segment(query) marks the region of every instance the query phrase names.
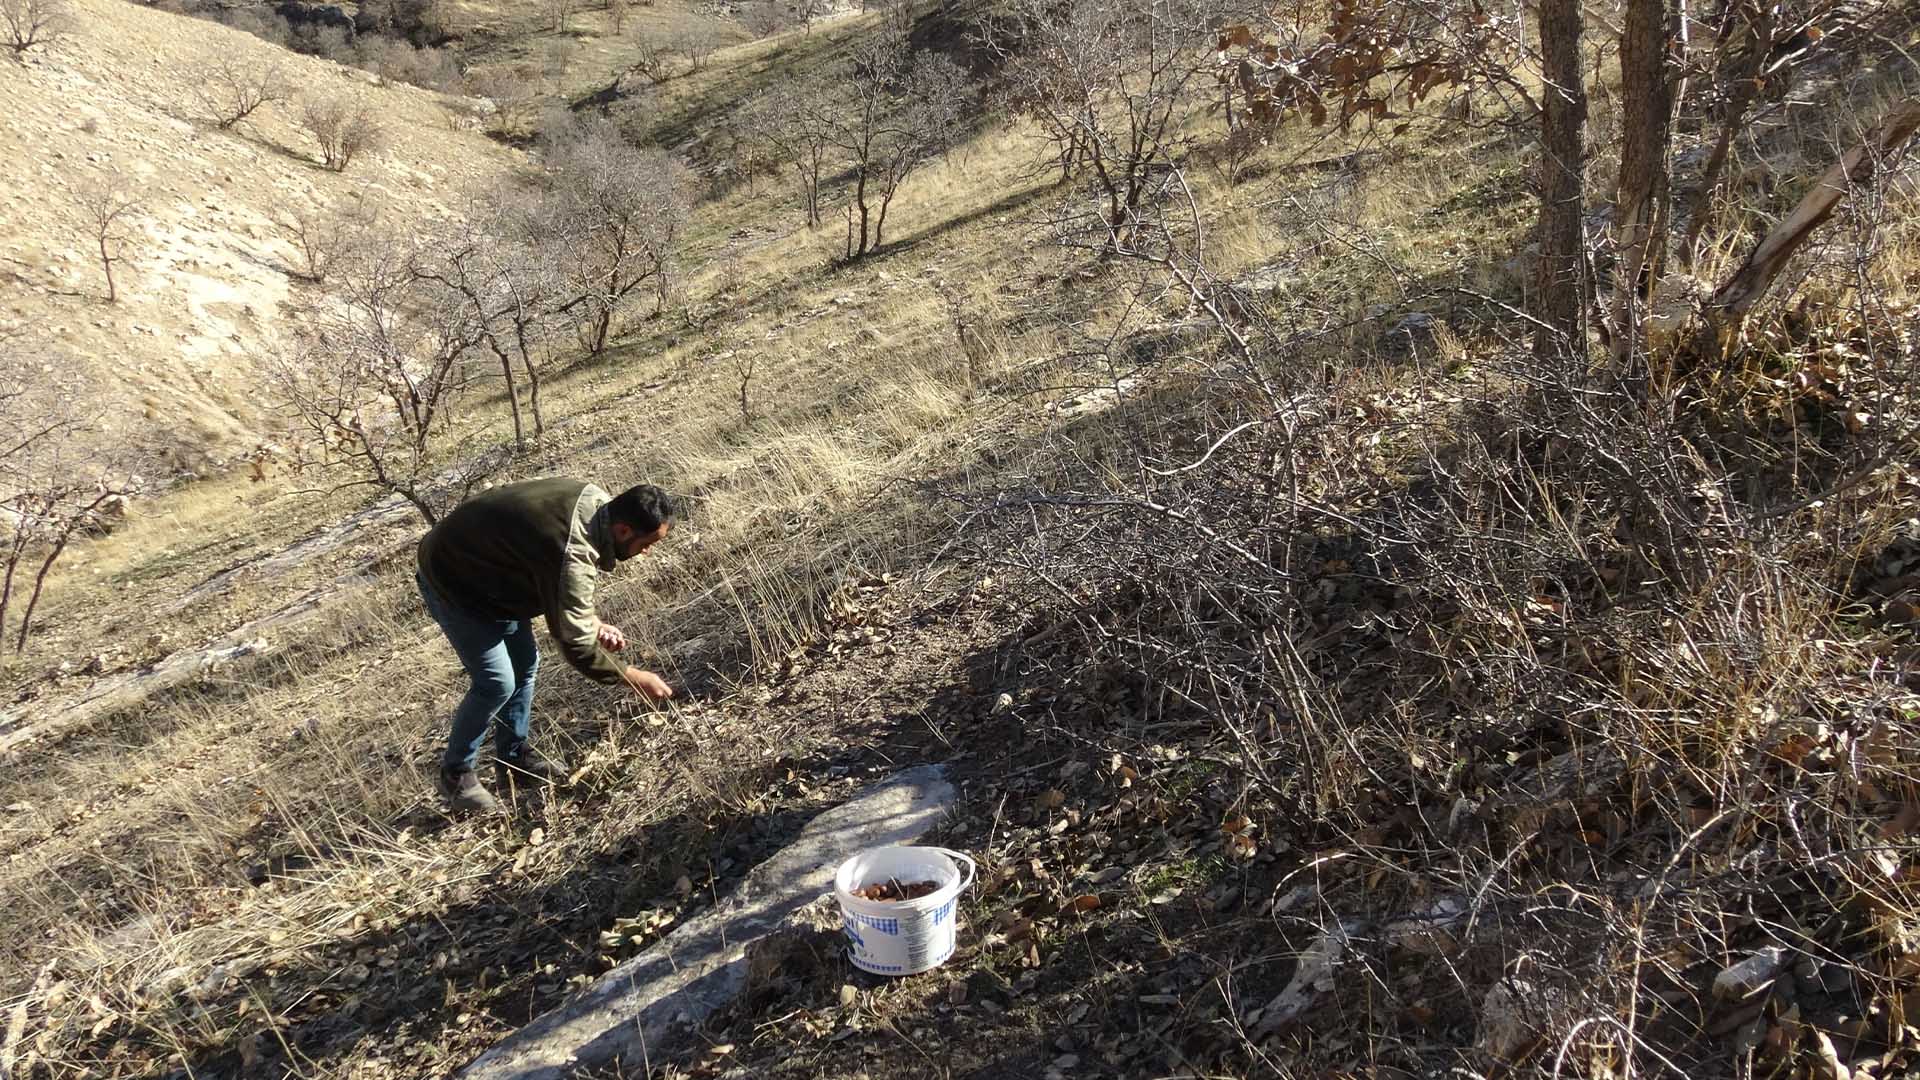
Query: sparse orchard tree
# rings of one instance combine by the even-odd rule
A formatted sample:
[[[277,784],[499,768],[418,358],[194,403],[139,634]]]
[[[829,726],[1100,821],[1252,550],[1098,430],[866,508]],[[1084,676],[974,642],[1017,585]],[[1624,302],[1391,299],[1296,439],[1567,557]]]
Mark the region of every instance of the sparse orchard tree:
[[[543,72],[548,79],[557,81],[563,77],[569,69],[578,50],[577,44],[571,37],[562,37],[549,40],[542,45],[542,62]]]
[[[1100,209],[1094,232],[1122,232],[1169,163],[1185,158],[1193,138],[1188,122],[1207,105],[1205,90],[1220,66],[1219,11],[1193,3],[1127,0],[1014,0],[1004,16],[988,25],[984,41],[1002,61],[1014,107],[1042,130],[1063,183],[1084,170]]]
[[[72,21],[71,9],[66,0],[0,0],[0,31],[4,31],[4,42],[19,60],[30,47],[55,41],[70,28]]]
[[[314,96],[303,100],[301,110],[301,123],[318,147],[322,164],[335,172],[344,172],[355,158],[379,151],[385,144],[385,130],[365,104],[355,102],[344,96]]]
[[[555,270],[563,256],[544,234],[537,193],[516,193],[497,200],[476,202],[461,222],[446,229],[430,247],[432,255],[419,263],[418,274],[443,289],[448,300],[465,304],[480,333],[480,341],[498,365],[508,396],[516,447],[525,448],[526,436],[520,401],[520,382],[524,376],[535,435],[545,431],[539,402],[540,379],[538,356],[559,317],[561,281]]]
[[[755,0],[740,15],[741,24],[755,37],[766,37],[787,30],[794,21],[783,3],[778,0]]]
[[[89,239],[97,253],[106,283],[106,301],[117,302],[117,285],[113,265],[127,261],[124,252],[129,239],[129,222],[142,208],[144,201],[127,180],[116,173],[109,173],[77,183],[74,195],[86,225]]]
[[[230,130],[267,104],[285,99],[287,92],[285,79],[278,64],[254,62],[232,52],[222,51],[207,65],[194,90],[204,113],[222,130]]]

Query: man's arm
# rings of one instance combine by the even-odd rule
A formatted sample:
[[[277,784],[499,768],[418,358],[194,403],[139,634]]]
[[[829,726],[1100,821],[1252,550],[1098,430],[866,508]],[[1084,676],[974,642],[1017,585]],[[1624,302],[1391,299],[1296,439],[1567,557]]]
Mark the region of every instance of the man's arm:
[[[594,681],[608,685],[625,684],[644,697],[656,701],[673,697],[673,690],[657,674],[626,665],[613,656],[608,636],[620,637],[619,646],[624,647],[624,639],[616,629],[604,626],[598,619],[594,604],[598,570],[592,563],[579,558],[569,558],[554,595],[547,603],[548,628],[570,665]]]
[[[597,569],[590,562],[569,557],[546,603],[548,628],[568,663],[583,675],[602,684],[615,685],[628,681],[627,670],[599,640],[600,622],[594,608]]]

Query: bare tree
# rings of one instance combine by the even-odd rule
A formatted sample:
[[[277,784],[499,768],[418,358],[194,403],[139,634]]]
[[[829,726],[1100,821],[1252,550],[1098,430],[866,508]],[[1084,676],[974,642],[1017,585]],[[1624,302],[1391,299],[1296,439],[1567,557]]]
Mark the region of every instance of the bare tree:
[[[123,253],[128,240],[127,223],[142,208],[144,200],[123,177],[114,172],[76,184],[75,199],[83,215],[90,239],[96,248],[106,283],[106,300],[111,303],[117,301],[117,287],[113,270],[114,264],[126,261]]]
[[[816,81],[791,81],[780,84],[745,104],[735,118],[745,141],[764,148],[767,156],[793,170],[808,228],[817,228],[821,222],[820,194],[823,173],[831,152],[834,108],[829,88]]]
[[[1920,98],[1909,97],[1895,103],[1872,130],[1819,177],[1790,214],[1777,224],[1755,245],[1736,272],[1714,292],[1707,305],[1708,327],[1724,336],[1737,329],[1756,303],[1765,295],[1792,258],[1841,203],[1843,199],[1885,172],[1888,161],[1898,155],[1920,131]]]
[[[610,121],[596,120],[582,125],[578,133],[549,152],[546,198],[542,201],[543,231],[552,241],[565,298],[559,309],[581,321],[587,346],[596,355],[607,347],[617,314],[643,286],[654,292],[657,310],[668,294],[670,261],[689,213],[685,168],[661,150],[636,148],[624,140]]]
[[[1099,233],[1123,227],[1167,163],[1185,157],[1191,137],[1185,123],[1206,105],[1199,90],[1211,83],[1219,49],[1215,13],[1167,0],[1070,0],[1062,6],[1046,0],[1017,0],[1001,20],[989,25],[987,46],[1002,58],[1015,109],[1038,124],[1049,141],[1063,183],[1083,167],[1104,206]]]
[[[549,22],[551,33],[564,34],[567,29],[567,22],[576,9],[576,0],[542,0],[542,10]]]
[[[318,147],[323,165],[336,172],[344,172],[354,158],[377,151],[385,145],[385,129],[374,117],[367,105],[352,101],[343,96],[315,96],[303,100],[301,110],[301,122]]]
[[[578,44],[570,37],[557,37],[544,42],[541,49],[543,72],[548,79],[558,82],[568,71],[578,50]]]
[[[266,371],[281,406],[303,436],[298,466],[347,475],[341,486],[368,485],[402,496],[431,524],[437,521],[443,504],[434,470],[436,437],[448,428],[455,407],[470,383],[469,364],[486,333],[470,307],[429,273],[437,258],[431,246],[396,238],[372,248],[340,269],[325,301],[298,340],[266,357]],[[463,491],[477,479],[477,472],[464,471],[450,480]]]
[[[204,112],[222,131],[231,129],[268,103],[285,100],[287,91],[284,75],[277,64],[252,62],[235,53],[222,51],[208,64],[195,88],[195,94]]]
[[[625,31],[626,22],[630,9],[630,0],[607,0],[606,19],[608,32],[613,35],[622,35]]]
[[[1678,9],[1666,0],[1628,0],[1620,51],[1622,83],[1621,158],[1615,201],[1616,253],[1611,349],[1615,372],[1624,374],[1641,341],[1646,303],[1663,274],[1671,205],[1669,167],[1676,78],[1669,69],[1670,43],[1678,38]]]
[[[72,24],[71,10],[66,0],[0,0],[0,31],[4,31],[3,43],[12,49],[17,60],[29,49],[36,44],[47,44],[62,36]]]
[[[914,54],[903,25],[894,24],[855,42],[847,72],[853,98],[824,117],[827,141],[842,154],[854,173],[852,201],[848,209],[847,258],[858,258],[880,246],[889,207],[906,176],[953,145],[971,93],[964,71],[944,56]]]
[[[0,515],[11,532],[0,545],[0,630],[23,583],[20,572],[32,569],[32,584],[16,637],[15,652],[24,650],[51,570],[78,535],[107,530],[144,483],[135,465],[142,440],[110,439],[98,428],[98,412],[88,412],[86,388],[71,376],[71,363],[48,364],[21,334],[0,334],[0,425],[8,432],[0,441]]]

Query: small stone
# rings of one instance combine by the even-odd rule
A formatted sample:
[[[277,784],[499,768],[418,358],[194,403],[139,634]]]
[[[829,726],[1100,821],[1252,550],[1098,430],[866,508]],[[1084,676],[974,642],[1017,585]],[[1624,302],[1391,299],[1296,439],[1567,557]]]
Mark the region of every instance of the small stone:
[[[839,991],[839,999],[841,1006],[846,1007],[852,1006],[857,1000],[857,990],[852,984],[843,984]]]
[[[1015,700],[1011,694],[1003,692],[997,696],[993,703],[991,711],[995,715],[1003,715],[1009,713],[1014,708]]]
[[[1784,966],[1787,956],[1786,950],[1779,946],[1769,946],[1755,952],[1739,962],[1724,969],[1715,977],[1712,988],[1715,998],[1737,1000],[1748,997],[1773,981]]]

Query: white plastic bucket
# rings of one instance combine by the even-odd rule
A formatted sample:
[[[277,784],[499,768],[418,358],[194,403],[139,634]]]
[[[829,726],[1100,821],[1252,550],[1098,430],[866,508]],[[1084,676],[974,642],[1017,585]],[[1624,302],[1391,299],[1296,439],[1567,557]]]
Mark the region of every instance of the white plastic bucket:
[[[841,909],[852,963],[862,970],[877,974],[899,976],[915,974],[936,968],[953,954],[956,943],[957,901],[960,893],[973,882],[976,870],[974,860],[963,853],[943,848],[923,846],[889,846],[868,849],[842,862],[835,877],[835,894]],[[933,880],[941,886],[925,897],[900,901],[873,901],[854,895],[854,890],[891,879],[907,884]]]

